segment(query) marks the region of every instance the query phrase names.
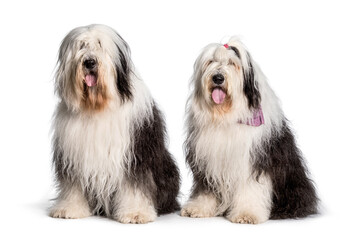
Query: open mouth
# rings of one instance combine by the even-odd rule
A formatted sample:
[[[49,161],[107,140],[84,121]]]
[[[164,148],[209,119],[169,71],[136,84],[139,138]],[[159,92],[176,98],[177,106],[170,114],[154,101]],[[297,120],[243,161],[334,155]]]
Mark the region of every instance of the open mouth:
[[[96,74],[88,73],[90,74],[85,75],[85,79],[84,80],[86,84],[88,87],[92,87],[97,85],[97,78]]]
[[[225,91],[220,87],[216,87],[214,88],[213,88],[211,96],[212,96],[212,99],[215,104],[219,104],[218,105],[223,103],[225,99],[226,95]]]

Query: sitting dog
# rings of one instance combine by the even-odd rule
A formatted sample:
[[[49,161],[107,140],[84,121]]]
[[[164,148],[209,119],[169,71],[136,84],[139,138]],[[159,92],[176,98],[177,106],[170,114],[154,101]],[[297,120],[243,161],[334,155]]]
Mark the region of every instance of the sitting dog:
[[[158,214],[170,213],[179,209],[179,205],[176,199],[179,191],[180,179],[177,167],[165,144],[166,137],[164,120],[148,90],[137,74],[131,61],[129,46],[113,29],[103,25],[92,25],[73,29],[64,39],[59,50],[58,68],[56,73],[55,88],[60,100],[54,115],[53,132],[53,159],[59,191],[59,196],[50,213],[51,217],[64,218],[81,218],[96,214],[105,215],[124,223],[146,223],[154,220]]]
[[[280,106],[278,99],[268,84],[266,78],[258,66],[253,60],[243,44],[234,36],[227,44],[211,44],[204,48],[194,65],[194,73],[192,79],[192,92],[188,100],[186,125],[187,137],[185,144],[186,160],[192,170],[194,182],[190,199],[181,211],[181,216],[198,217],[209,217],[224,215],[232,222],[239,223],[261,223],[271,219],[300,218],[317,213],[317,198],[315,188],[309,177],[302,155],[295,142],[294,136]]]

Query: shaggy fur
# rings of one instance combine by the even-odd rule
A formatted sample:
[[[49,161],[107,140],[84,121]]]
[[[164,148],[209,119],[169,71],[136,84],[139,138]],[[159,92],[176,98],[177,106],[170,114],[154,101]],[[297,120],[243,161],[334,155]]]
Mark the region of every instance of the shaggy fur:
[[[59,50],[58,68],[56,74],[56,91],[60,99],[54,116],[53,127],[53,161],[59,193],[56,203],[51,210],[50,216],[65,218],[80,218],[96,214],[105,215],[124,223],[146,223],[154,220],[158,214],[172,213],[180,208],[177,199],[180,182],[178,169],[165,144],[166,136],[164,120],[145,85],[139,78],[131,61],[129,48],[126,42],[111,28],[101,25],[91,25],[74,29],[64,39]]]
[[[230,221],[240,223],[260,223],[269,219],[300,218],[317,213],[317,198],[315,188],[309,177],[302,155],[296,144],[295,140],[275,94],[269,86],[264,75],[258,66],[253,60],[245,47],[237,38],[233,37],[226,45],[216,44],[210,44],[202,52],[196,61],[192,81],[192,91],[187,104],[187,118],[186,122],[187,136],[185,147],[186,160],[192,171],[194,181],[190,200],[186,203],[181,212],[181,216],[198,217],[208,217],[222,215],[226,216]],[[261,126],[250,124],[255,114],[262,111],[263,116],[257,116],[264,119]],[[218,99],[212,94],[219,94]]]

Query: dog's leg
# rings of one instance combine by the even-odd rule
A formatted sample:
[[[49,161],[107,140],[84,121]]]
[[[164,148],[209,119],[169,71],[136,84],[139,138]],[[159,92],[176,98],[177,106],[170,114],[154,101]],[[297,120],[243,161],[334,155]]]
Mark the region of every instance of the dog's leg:
[[[183,207],[181,211],[181,216],[197,218],[201,218],[212,217],[216,216],[217,212],[218,201],[217,200],[215,196],[211,193],[202,193],[198,194],[189,200]]]
[[[156,219],[157,215],[153,202],[138,188],[132,186],[128,184],[122,184],[122,187],[119,192],[117,198],[118,198],[113,218],[122,223],[129,223],[138,224],[151,222]]]
[[[56,204],[51,208],[50,212],[50,216],[56,218],[63,218],[70,219],[83,218],[91,216],[91,211],[87,199],[86,199],[82,190],[78,184],[61,184],[60,194],[59,195]]]
[[[270,215],[272,200],[272,185],[271,181],[267,176],[261,175],[257,181],[253,176],[247,179],[238,183],[237,191],[234,196],[230,209],[227,215],[227,217],[231,222],[238,223],[255,224],[262,223],[268,220]]]

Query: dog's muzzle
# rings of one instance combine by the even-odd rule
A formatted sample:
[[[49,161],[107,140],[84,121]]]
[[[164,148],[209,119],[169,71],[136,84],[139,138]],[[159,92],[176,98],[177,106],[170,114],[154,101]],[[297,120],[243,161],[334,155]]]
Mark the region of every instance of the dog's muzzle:
[[[224,81],[224,76],[222,74],[218,73],[219,74],[215,74],[212,78],[213,82],[217,85],[221,85]]]
[[[92,87],[97,85],[97,62],[95,59],[91,58],[90,58],[83,61],[83,65],[85,69],[84,71],[85,73],[85,78],[84,80],[86,84],[88,87]]]
[[[225,80],[224,76],[220,73],[218,73],[212,76],[212,80],[214,84],[214,88],[212,89],[211,96],[214,103],[218,105],[223,103],[225,99],[226,95],[226,92],[222,85],[223,84]]]
[[[83,63],[85,67],[89,70],[91,70],[95,68],[96,66],[96,60],[94,59],[88,59],[83,62]]]

